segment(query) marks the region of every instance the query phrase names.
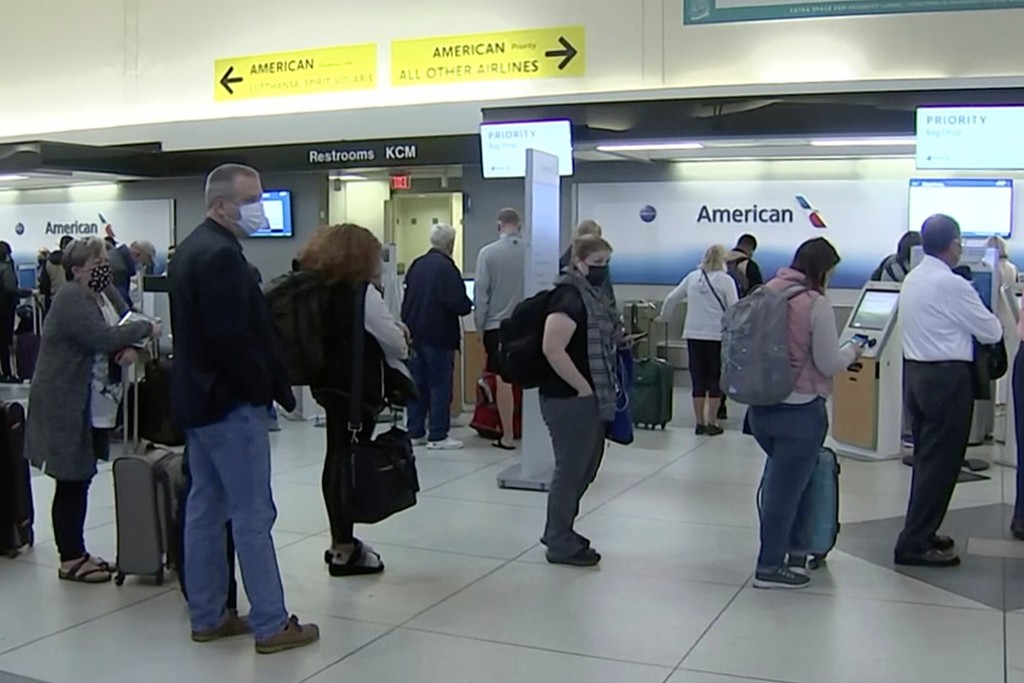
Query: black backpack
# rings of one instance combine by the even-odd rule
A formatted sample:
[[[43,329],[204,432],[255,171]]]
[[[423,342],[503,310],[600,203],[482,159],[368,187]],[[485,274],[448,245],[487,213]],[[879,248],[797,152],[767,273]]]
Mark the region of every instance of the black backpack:
[[[331,289],[318,274],[308,271],[290,272],[274,279],[267,288],[265,295],[273,323],[286,359],[291,383],[300,386],[309,386],[322,378],[327,369],[326,334],[326,315]]]
[[[549,303],[554,290],[545,290],[522,302],[515,308],[510,318],[502,322],[499,335],[497,367],[500,375],[505,382],[528,389],[537,387],[548,377],[552,371],[543,353],[543,333],[549,311]]]

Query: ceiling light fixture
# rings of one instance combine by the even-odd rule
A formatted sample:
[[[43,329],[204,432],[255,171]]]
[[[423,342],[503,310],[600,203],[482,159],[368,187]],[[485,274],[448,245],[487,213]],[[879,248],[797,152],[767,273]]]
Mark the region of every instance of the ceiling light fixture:
[[[822,139],[814,139],[810,140],[810,145],[817,147],[853,147],[851,146],[872,147],[895,146],[897,147],[908,146],[916,146],[916,139],[912,137],[874,137],[872,138],[844,138]]]
[[[27,180],[29,176],[10,174],[5,175],[0,175],[0,182],[14,181]]]
[[[670,151],[699,150],[704,148],[704,144],[697,142],[679,142],[675,143],[624,144],[617,144],[599,145],[595,148],[601,152],[647,152]]]
[[[369,179],[365,176],[352,174],[344,174],[342,175],[337,175],[329,176],[329,180],[348,181],[365,181]]]

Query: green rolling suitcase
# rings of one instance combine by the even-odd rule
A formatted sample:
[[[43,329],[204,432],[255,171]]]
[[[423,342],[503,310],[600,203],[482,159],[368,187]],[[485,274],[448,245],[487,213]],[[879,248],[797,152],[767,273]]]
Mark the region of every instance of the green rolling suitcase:
[[[658,428],[664,429],[672,420],[673,409],[674,369],[665,361],[658,359],[647,359],[636,362],[633,384],[630,394],[630,406],[633,423],[637,426],[651,429]]]

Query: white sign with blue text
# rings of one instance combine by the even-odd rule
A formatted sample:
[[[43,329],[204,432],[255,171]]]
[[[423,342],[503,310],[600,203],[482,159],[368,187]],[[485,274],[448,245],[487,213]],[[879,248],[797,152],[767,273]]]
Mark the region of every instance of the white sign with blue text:
[[[1024,170],[1024,145],[1020,144],[1021,132],[1024,128],[1024,106],[984,106],[980,107],[922,107],[917,110],[916,147],[916,165],[918,169],[949,170]]]

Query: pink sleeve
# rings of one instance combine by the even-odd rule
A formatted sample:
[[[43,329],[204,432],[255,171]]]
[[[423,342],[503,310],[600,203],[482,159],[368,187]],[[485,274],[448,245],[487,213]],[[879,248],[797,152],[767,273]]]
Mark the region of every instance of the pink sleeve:
[[[1024,342],[1024,299],[1022,299],[1022,308],[1020,316],[1018,323],[1017,330],[1018,336],[1021,341]]]

